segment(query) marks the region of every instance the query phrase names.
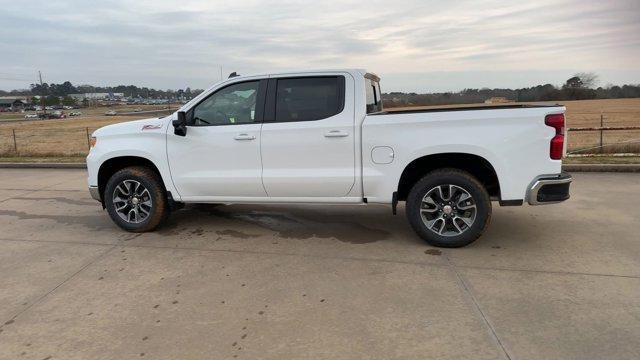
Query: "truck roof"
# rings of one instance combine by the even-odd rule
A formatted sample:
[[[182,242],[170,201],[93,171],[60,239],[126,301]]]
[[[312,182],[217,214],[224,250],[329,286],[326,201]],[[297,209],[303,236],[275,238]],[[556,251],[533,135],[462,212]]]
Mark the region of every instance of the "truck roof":
[[[353,75],[359,76],[363,76],[367,74],[376,75],[364,69],[350,68],[336,68],[332,69],[312,69],[296,70],[278,71],[258,73],[251,73],[239,75],[233,78],[245,78],[265,76],[284,76],[288,75],[311,74],[323,73],[338,72],[344,72],[349,73]]]

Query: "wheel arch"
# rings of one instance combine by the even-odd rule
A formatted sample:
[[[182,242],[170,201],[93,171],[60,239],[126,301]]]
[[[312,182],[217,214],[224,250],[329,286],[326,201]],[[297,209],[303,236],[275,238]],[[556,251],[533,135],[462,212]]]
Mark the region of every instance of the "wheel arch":
[[[428,173],[434,170],[444,168],[452,168],[462,170],[468,172],[480,181],[487,191],[492,199],[500,199],[500,183],[495,168],[488,160],[481,156],[475,154],[465,153],[438,153],[423,156],[415,159],[406,165],[400,177],[397,188],[397,200],[405,201],[413,185]]]
[[[150,160],[146,158],[138,156],[117,156],[119,157],[114,157],[107,160],[102,163],[98,171],[98,187],[101,200],[104,206],[104,192],[108,181],[111,177],[114,174],[118,171],[127,167],[136,166],[141,166],[149,168],[157,174],[162,184],[163,188],[167,191],[167,187],[161,174],[157,166]]]

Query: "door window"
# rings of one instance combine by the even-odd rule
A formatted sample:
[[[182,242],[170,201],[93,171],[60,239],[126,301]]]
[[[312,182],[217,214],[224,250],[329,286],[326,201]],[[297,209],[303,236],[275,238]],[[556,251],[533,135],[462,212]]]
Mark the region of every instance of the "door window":
[[[256,102],[260,81],[249,81],[230,85],[216,92],[194,107],[190,115],[190,125],[195,126],[228,125],[254,123],[256,120]]]
[[[344,77],[340,76],[335,76],[331,77],[318,77],[290,78],[278,79],[277,83],[276,102],[276,121],[280,122],[303,121],[307,121],[318,120],[328,118],[342,112],[344,105]]]

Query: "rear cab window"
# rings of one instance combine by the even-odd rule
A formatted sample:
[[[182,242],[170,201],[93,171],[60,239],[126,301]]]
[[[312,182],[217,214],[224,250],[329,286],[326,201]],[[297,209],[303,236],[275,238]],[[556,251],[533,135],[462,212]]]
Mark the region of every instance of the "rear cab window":
[[[366,105],[366,113],[368,114],[375,113],[383,111],[380,87],[379,82],[380,79],[375,75],[368,73],[365,76]]]

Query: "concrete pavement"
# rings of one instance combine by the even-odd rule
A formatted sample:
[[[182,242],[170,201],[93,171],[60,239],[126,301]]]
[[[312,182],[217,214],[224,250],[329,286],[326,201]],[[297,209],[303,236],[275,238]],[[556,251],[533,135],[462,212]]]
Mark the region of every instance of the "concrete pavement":
[[[429,247],[412,233],[401,209],[396,217],[384,206],[192,206],[174,214],[165,226],[155,233],[131,234],[119,230],[86,191],[84,170],[0,169],[0,359],[118,359],[135,358],[172,359],[299,359],[424,359],[428,358],[519,359],[636,359],[640,357],[640,227],[640,174],[575,173],[571,201],[555,206],[494,208],[492,223],[486,234],[473,245],[462,249],[437,249]]]

